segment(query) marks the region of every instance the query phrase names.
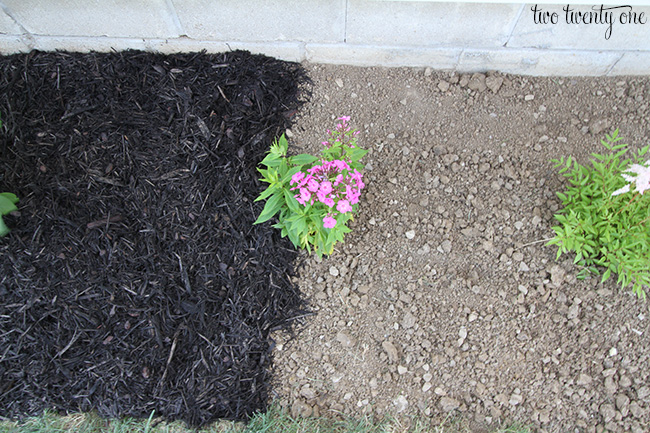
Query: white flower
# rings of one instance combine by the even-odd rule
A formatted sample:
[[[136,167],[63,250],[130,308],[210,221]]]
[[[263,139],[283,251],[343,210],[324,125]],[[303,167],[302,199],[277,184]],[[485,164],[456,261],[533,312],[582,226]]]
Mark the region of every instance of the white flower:
[[[626,185],[622,188],[612,193],[612,197],[613,196],[619,195],[624,193],[629,192],[630,188],[630,184]]]
[[[633,184],[637,192],[641,194],[650,189],[650,160],[647,160],[646,165],[634,164],[622,174],[623,179],[631,183],[611,194],[613,196],[625,193],[630,191],[630,186]],[[636,174],[636,176],[631,175],[626,173]]]

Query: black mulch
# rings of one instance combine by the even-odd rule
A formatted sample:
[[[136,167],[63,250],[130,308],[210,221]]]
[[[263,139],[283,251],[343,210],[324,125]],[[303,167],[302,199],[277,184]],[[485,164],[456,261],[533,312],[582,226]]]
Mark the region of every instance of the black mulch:
[[[262,189],[256,167],[273,140],[287,126],[306,95],[300,89],[308,80],[301,66],[247,53],[162,55],[141,52],[76,54],[35,52],[0,58],[0,114],[4,124],[0,137],[0,190],[18,194],[20,215],[4,217],[12,232],[0,242],[0,417],[16,417],[40,413],[45,408],[63,411],[98,411],[101,415],[147,417],[154,409],[158,415],[199,425],[218,419],[243,419],[264,408],[270,391],[271,329],[288,327],[306,308],[290,277],[294,271],[295,249],[267,224],[252,226],[264,203],[252,202]]]

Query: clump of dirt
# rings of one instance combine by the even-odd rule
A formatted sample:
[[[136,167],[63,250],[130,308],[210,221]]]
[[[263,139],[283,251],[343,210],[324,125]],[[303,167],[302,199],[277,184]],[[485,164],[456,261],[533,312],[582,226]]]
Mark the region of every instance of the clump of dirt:
[[[452,412],[471,420],[475,431],[488,431],[502,420],[520,420],[543,432],[649,431],[650,425],[650,315],[647,304],[609,281],[602,285],[598,278],[578,282],[571,256],[555,262],[555,247],[546,246],[560,202],[554,194],[565,186],[550,159],[571,155],[586,163],[590,153],[603,151],[599,141],[616,128],[635,149],[650,142],[650,80],[646,77],[586,78],[539,78],[491,74],[462,75],[418,69],[393,69],[306,65],[313,82],[313,98],[289,133],[293,151],[317,153],[325,132],[341,114],[352,116],[351,123],[360,130],[359,143],[367,149],[365,180],[367,186],[352,231],[332,256],[321,261],[308,256],[297,282],[317,314],[305,320],[302,332],[294,340],[278,333],[275,360],[278,399],[296,414],[396,414],[405,418],[416,413],[439,421]]]

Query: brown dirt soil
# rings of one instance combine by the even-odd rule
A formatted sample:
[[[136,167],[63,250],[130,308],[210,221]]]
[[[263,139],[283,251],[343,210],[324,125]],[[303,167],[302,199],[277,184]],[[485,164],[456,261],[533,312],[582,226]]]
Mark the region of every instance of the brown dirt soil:
[[[289,139],[293,152],[316,152],[338,115],[351,115],[351,124],[361,131],[359,143],[369,150],[365,175],[367,186],[353,230],[330,258],[307,257],[298,282],[315,312],[295,339],[278,332],[275,359],[278,399],[296,414],[397,416],[407,419],[413,414],[441,420],[451,413],[470,421],[475,432],[492,430],[502,421],[519,420],[542,432],[650,431],[650,316],[648,304],[610,281],[603,284],[596,278],[580,282],[570,256],[555,261],[556,248],[546,245],[560,203],[555,194],[566,186],[550,159],[572,155],[587,164],[590,153],[605,150],[599,142],[617,127],[626,142],[636,149],[650,142],[650,79],[646,77],[582,78],[539,78],[492,74],[460,75],[421,69],[363,68],[305,65],[313,81],[313,99],[300,113]]]

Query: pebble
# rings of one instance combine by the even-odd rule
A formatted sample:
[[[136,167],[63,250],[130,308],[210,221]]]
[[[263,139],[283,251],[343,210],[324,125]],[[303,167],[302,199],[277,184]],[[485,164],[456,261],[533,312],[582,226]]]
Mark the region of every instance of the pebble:
[[[578,317],[580,312],[580,308],[579,305],[574,303],[575,304],[572,304],[568,311],[567,316],[567,320],[572,320]]]
[[[343,88],[344,84],[342,80],[343,79],[338,78],[336,79],[335,80],[335,81],[337,85],[339,88]]]
[[[497,93],[501,87],[504,81],[503,77],[497,76],[490,76],[485,79],[485,84],[493,93]]]
[[[385,341],[382,343],[382,347],[388,356],[389,362],[392,363],[397,363],[399,359],[399,356],[398,351],[394,344],[389,341]]]
[[[643,416],[644,412],[644,411],[641,407],[637,402],[633,401],[634,402],[631,402],[629,406],[629,410],[632,415],[637,418],[641,418]]]
[[[291,407],[291,413],[294,418],[301,417],[310,417],[313,411],[312,407],[304,402],[300,399],[296,399],[293,403]]]
[[[621,386],[623,388],[627,388],[631,386],[632,384],[631,380],[628,376],[624,375],[620,377],[619,382],[619,386]]]
[[[605,379],[605,383],[604,384],[606,393],[609,395],[614,395],[616,392],[618,387],[614,380],[613,381],[613,377],[610,376]]]
[[[487,88],[485,81],[486,81],[486,77],[484,74],[476,73],[474,74],[473,74],[469,82],[468,83],[468,88],[475,91],[482,92]]]
[[[413,327],[416,323],[416,317],[412,314],[409,312],[407,312],[404,317],[402,321],[402,327],[405,329],[409,329]]]
[[[535,96],[533,94],[529,94],[524,97],[525,101],[530,101],[534,100]]]
[[[599,119],[594,121],[590,124],[590,125],[588,129],[591,134],[597,135],[601,133],[605,130],[610,127],[610,121],[607,119]]]
[[[551,282],[557,287],[559,287],[564,281],[564,280],[566,273],[559,265],[553,265],[550,270],[551,278]]]
[[[513,406],[519,405],[523,400],[523,396],[520,394],[513,393],[510,398],[509,400],[509,404]]]
[[[307,384],[301,388],[300,393],[301,396],[308,400],[312,400],[316,397],[316,393],[314,389],[309,386],[309,384]]]
[[[578,378],[576,382],[577,385],[582,386],[588,385],[591,384],[592,380],[591,376],[587,375],[588,374],[581,373]]]
[[[623,415],[624,416],[626,416],[629,409],[630,399],[624,394],[618,394],[615,401],[616,407]]]
[[[637,392],[637,397],[639,400],[643,400],[650,396],[650,387],[646,386],[642,386]]]
[[[616,416],[616,412],[615,408],[613,404],[605,403],[607,404],[602,404],[599,409],[599,412],[603,418],[605,423],[609,422],[611,420]]]
[[[414,230],[410,230],[405,233],[407,239],[411,240],[414,239],[415,235],[415,231]]]
[[[449,397],[442,397],[440,400],[440,407],[442,408],[443,412],[450,412],[460,407],[460,402],[457,400],[453,398]]]
[[[339,341],[343,346],[344,347],[350,347],[354,344],[353,340],[349,335],[342,331],[339,331],[336,336],[337,341]]]
[[[331,276],[337,277],[339,275],[339,271],[335,266],[331,266],[329,269],[329,272]]]
[[[400,394],[393,402],[393,403],[396,407],[396,412],[399,413],[403,412],[408,406],[408,402],[405,396],[401,395]]]

